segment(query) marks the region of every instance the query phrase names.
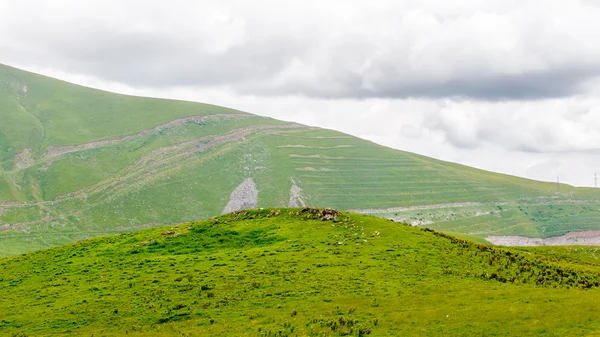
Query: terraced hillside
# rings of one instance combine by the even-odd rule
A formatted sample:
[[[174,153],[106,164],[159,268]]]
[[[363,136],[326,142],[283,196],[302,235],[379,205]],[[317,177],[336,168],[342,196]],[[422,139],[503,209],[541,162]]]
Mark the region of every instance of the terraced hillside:
[[[585,254],[578,253],[574,259],[553,256],[549,250],[542,254],[494,248],[378,218],[334,211],[296,208],[237,212],[203,221],[83,241],[76,244],[0,260],[0,336],[35,336],[208,336],[430,336],[501,335],[590,336],[600,332],[598,292],[600,265],[582,258]]]
[[[569,231],[598,228],[600,193],[596,190],[562,185],[558,194],[555,185],[492,173],[388,148],[338,132],[285,122],[206,104],[126,96],[82,87],[0,65],[0,256],[6,256],[101,235],[205,218],[241,208],[307,205],[351,209],[433,226],[440,229],[484,236],[490,234],[521,234],[540,237],[563,234]],[[533,216],[524,207],[539,208],[543,216]],[[437,212],[421,212],[424,206],[432,208]]]

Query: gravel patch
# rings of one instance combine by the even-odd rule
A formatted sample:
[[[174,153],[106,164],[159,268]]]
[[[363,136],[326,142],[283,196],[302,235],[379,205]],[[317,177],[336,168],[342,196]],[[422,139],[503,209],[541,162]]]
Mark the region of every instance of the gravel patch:
[[[13,164],[15,169],[19,169],[26,168],[34,164],[35,160],[32,153],[31,149],[27,148],[26,147],[23,151],[15,156],[14,164]]]
[[[252,178],[247,178],[230,194],[230,199],[228,203],[223,210],[222,214],[228,213],[240,210],[247,209],[256,208],[258,200],[258,190],[255,183]]]
[[[302,189],[297,186],[293,178],[291,179],[292,183],[292,186],[290,192],[290,197],[288,205],[288,207],[294,208],[299,207],[304,207],[306,206],[304,201],[302,197],[303,191]]]

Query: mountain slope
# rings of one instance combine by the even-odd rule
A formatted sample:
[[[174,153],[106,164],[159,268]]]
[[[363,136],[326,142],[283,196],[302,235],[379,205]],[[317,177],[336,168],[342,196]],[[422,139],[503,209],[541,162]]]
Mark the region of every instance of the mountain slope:
[[[0,335],[52,336],[56,335],[147,336],[177,335],[182,336],[230,335],[235,336],[359,336],[512,335],[589,335],[600,330],[597,316],[600,306],[597,300],[600,269],[598,264],[489,247],[373,217],[329,210],[301,209],[268,209],[234,213],[198,222],[89,240],[70,245],[0,260]]]
[[[419,223],[430,224],[449,231],[465,232],[482,236],[488,234],[522,234],[539,237],[563,234],[567,231],[598,228],[600,193],[596,190],[562,185],[560,193],[556,193],[556,185],[488,172],[387,148],[342,133],[285,122],[206,104],[125,96],[78,86],[0,65],[0,153],[0,257],[99,235],[204,218],[239,208],[310,205],[359,210]],[[536,220],[517,207],[522,204],[542,207],[544,216]],[[577,216],[562,217],[566,212],[544,206],[564,205]],[[419,211],[424,205],[432,205],[443,214]],[[454,212],[453,206],[466,212]]]

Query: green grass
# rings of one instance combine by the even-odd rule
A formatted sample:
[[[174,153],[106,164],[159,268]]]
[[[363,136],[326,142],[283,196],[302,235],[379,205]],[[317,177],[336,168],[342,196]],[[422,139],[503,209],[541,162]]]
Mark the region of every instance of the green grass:
[[[202,221],[88,240],[65,246],[0,260],[0,336],[56,336],[60,335],[129,336],[328,336],[357,335],[424,336],[505,335],[534,336],[590,335],[600,330],[597,318],[600,306],[597,300],[600,267],[580,260],[490,247],[373,217],[348,213],[337,214],[337,221],[325,220],[320,210],[266,209],[230,214]]]
[[[571,231],[597,228],[600,218],[600,190],[563,185],[558,195],[555,185],[480,170],[388,148],[342,133],[283,122],[208,104],[125,96],[78,86],[0,65],[0,153],[0,226],[10,226],[8,230],[0,230],[0,245],[11,249],[0,249],[0,257],[63,244],[67,240],[205,218],[220,214],[234,189],[246,178],[253,178],[259,190],[258,207],[282,207],[288,205],[292,180],[302,189],[304,202],[311,206],[356,209],[409,222],[422,221],[439,230],[483,237],[489,234],[546,237]],[[418,210],[395,212],[380,209],[458,203],[426,212]],[[197,119],[176,123],[169,123],[191,115]],[[482,203],[475,207],[460,203]],[[579,203],[569,204],[575,198]]]
[[[549,204],[516,203],[512,205],[495,206],[491,205],[463,207],[452,207],[430,210],[422,210],[407,212],[386,213],[387,217],[399,220],[433,222],[427,226],[442,231],[467,233],[481,237],[487,235],[520,235],[544,238],[566,234],[571,231],[592,230],[598,229],[600,214],[600,204],[596,202],[578,203],[555,201]]]
[[[557,259],[570,260],[581,265],[592,265],[594,268],[600,266],[600,247],[590,246],[542,246],[540,247],[515,247],[514,249],[518,251],[524,251],[546,256]]]
[[[5,88],[17,101],[33,124],[41,124],[43,128],[43,140],[41,146],[53,145],[57,146],[78,144],[93,141],[112,139],[136,133],[178,118],[197,115],[240,113],[234,110],[207,104],[144,98],[121,95],[74,85],[68,83],[22,71],[1,65],[0,76],[4,79],[8,79],[9,87]],[[26,93],[21,90],[25,85],[28,89]]]

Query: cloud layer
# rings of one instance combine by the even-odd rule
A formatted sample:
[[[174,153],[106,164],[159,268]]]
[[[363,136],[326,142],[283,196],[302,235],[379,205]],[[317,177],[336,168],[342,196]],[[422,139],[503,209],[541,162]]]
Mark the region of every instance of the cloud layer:
[[[559,174],[573,184],[590,185],[590,176],[600,168],[600,43],[600,3],[592,0],[479,0],[331,1],[249,1],[135,0],[125,1],[25,0],[0,3],[0,62],[96,87],[127,93],[205,101],[265,115],[341,130],[397,148],[489,169],[551,181]]]
[[[7,59],[20,58],[26,51],[30,62],[54,67],[133,85],[164,87],[175,85],[211,86],[225,84],[238,93],[264,95],[299,94],[314,97],[367,97],[390,98],[423,97],[427,98],[456,97],[486,100],[563,97],[586,91],[586,84],[600,74],[600,46],[597,42],[600,29],[600,7],[593,1],[534,0],[436,1],[344,1],[323,1],[314,6],[301,1],[262,1],[257,4],[244,1],[194,1],[188,0],[156,1],[25,1],[0,4],[2,14],[0,50]]]

